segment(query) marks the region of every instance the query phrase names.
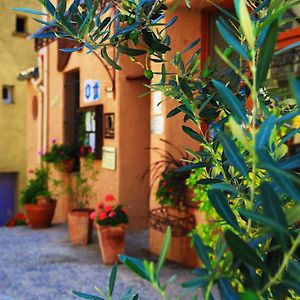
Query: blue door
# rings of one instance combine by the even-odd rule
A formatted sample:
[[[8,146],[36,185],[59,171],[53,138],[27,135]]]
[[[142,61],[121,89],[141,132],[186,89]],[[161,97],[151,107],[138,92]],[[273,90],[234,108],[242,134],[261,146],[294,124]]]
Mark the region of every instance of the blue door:
[[[14,174],[4,173],[0,173],[0,226],[6,225],[5,224],[13,214],[14,210],[14,200],[15,180],[15,176]]]

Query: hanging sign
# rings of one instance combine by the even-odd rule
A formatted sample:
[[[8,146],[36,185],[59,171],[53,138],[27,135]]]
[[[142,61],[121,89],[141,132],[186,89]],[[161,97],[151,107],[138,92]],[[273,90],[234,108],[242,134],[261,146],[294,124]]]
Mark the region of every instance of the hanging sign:
[[[85,80],[84,83],[84,101],[85,103],[89,103],[100,100],[100,86],[101,88],[100,81],[98,80]]]
[[[159,91],[155,91],[153,94],[153,110],[154,114],[162,114],[162,92]]]
[[[151,120],[151,134],[155,134],[159,135],[163,134],[164,130],[164,120],[163,116],[153,116]]]

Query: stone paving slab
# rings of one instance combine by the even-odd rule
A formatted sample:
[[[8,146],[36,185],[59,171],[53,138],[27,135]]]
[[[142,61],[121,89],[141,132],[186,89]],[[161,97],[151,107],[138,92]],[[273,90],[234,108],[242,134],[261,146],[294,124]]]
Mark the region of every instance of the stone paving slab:
[[[27,227],[0,228],[0,300],[68,300],[79,299],[72,295],[71,291],[76,290],[95,294],[94,286],[105,288],[108,281],[111,267],[102,265],[99,248],[96,235],[93,236],[93,243],[87,246],[78,246],[74,247],[70,244],[66,225],[56,225],[51,228],[40,230],[33,230]],[[125,267],[121,265],[118,274],[114,299],[118,300],[128,287],[132,287],[135,292],[139,293],[141,300],[156,300],[161,299],[153,289],[147,283],[140,279]],[[147,250],[147,231],[126,235],[126,254],[141,258],[154,258]],[[179,274],[178,282],[184,282],[191,278],[191,270],[173,263],[168,263],[161,276],[166,280],[174,274]],[[178,293],[179,283],[172,287],[172,300]]]

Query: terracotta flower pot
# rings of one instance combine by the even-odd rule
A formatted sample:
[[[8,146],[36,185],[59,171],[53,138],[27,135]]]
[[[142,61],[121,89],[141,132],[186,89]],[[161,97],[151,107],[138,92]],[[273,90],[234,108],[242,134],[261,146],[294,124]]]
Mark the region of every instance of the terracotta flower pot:
[[[51,223],[54,215],[56,204],[56,202],[40,204],[25,204],[24,207],[26,211],[29,221],[29,225],[34,229],[46,228],[51,226]]]
[[[109,265],[113,264],[119,261],[118,255],[123,254],[125,249],[125,225],[121,224],[117,226],[100,226],[96,223],[97,230],[100,249],[103,263]]]
[[[90,218],[89,216],[91,211],[90,209],[85,209],[87,210],[73,210],[68,213],[68,222],[70,239],[72,244],[75,245],[86,245],[90,243],[92,234],[93,226],[93,222]]]

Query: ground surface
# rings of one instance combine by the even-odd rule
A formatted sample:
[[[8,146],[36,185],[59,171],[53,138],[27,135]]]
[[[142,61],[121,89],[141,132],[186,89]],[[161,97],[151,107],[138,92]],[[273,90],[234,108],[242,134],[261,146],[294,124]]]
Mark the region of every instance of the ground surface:
[[[105,288],[108,280],[111,267],[102,265],[98,243],[95,234],[91,245],[72,247],[69,241],[66,225],[57,225],[51,228],[42,230],[33,230],[26,227],[0,228],[0,300],[64,300],[79,299],[72,295],[71,291],[74,290],[96,294],[94,286]],[[123,266],[120,265],[117,280],[114,300],[119,300],[126,288],[131,287],[140,295],[140,300],[152,300],[161,299],[151,287]],[[147,250],[147,232],[126,235],[126,254],[141,258],[152,258]],[[183,282],[191,277],[191,271],[176,264],[168,263],[162,275],[166,280],[174,274],[179,274],[179,282]],[[179,283],[172,287],[173,300],[178,292]]]

